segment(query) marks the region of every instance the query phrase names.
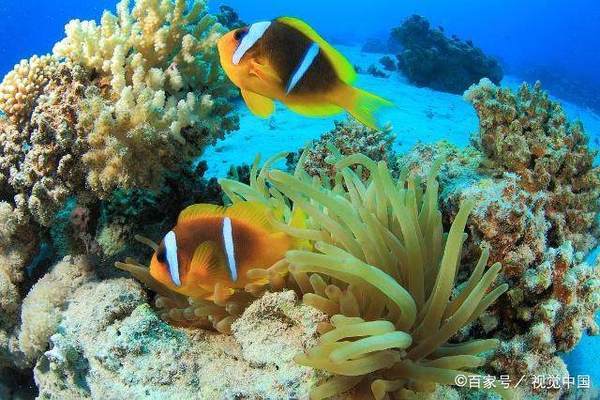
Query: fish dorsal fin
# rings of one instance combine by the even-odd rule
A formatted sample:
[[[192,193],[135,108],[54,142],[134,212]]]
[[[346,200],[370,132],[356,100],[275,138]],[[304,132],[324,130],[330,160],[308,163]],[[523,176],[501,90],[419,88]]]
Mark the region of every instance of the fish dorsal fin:
[[[301,115],[312,117],[325,117],[335,115],[340,113],[344,111],[342,108],[333,104],[324,103],[322,104],[290,104],[286,103],[286,106],[295,112]]]
[[[236,203],[227,209],[225,215],[229,217],[233,220],[235,219],[243,221],[252,226],[261,228],[270,231],[273,229],[268,220],[267,215],[269,211],[268,207],[261,203],[250,201],[240,202]]]
[[[206,277],[215,278],[221,276],[226,276],[227,271],[224,270],[223,258],[218,251],[216,242],[212,241],[205,241],[196,248],[192,256],[190,264],[190,271],[198,272],[199,270],[203,270]]]
[[[184,209],[179,215],[177,222],[178,223],[202,217],[209,216],[222,216],[225,212],[225,208],[221,206],[210,204],[194,204]]]
[[[318,44],[321,49],[332,64],[338,76],[342,82],[349,84],[353,83],[356,78],[356,72],[350,62],[338,51],[324,39],[311,27],[305,22],[297,18],[291,17],[279,17],[277,21],[292,27],[296,29],[305,35],[312,41]]]
[[[253,92],[247,90],[241,89],[241,93],[244,100],[246,104],[252,113],[257,116],[262,118],[266,118],[271,115],[274,111],[275,107],[274,102],[270,99],[266,97]]]

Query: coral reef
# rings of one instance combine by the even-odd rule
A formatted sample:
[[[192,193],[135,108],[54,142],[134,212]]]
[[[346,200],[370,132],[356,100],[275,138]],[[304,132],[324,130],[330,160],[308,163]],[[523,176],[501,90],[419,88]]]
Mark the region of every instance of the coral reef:
[[[479,84],[472,87],[465,93],[465,97],[476,109],[480,123],[479,139],[475,142],[483,153],[500,168],[518,175],[520,185],[529,192],[542,194],[545,201],[544,208],[550,227],[547,237],[552,247],[569,240],[578,250],[588,251],[598,243],[594,235],[597,225],[596,216],[600,206],[600,169],[592,166],[595,153],[588,148],[586,136],[580,123],[569,123],[561,106],[555,102],[542,90],[539,81],[532,89],[524,83],[515,94],[508,89],[501,89],[487,79],[483,79]]]
[[[376,161],[385,161],[394,171],[397,157],[392,148],[395,138],[390,127],[380,131],[370,129],[350,117],[345,121],[334,121],[335,127],[330,131],[325,133],[316,141],[307,147],[303,167],[310,176],[328,177],[332,183],[337,172],[331,160],[342,155],[362,154]],[[292,153],[287,156],[286,164],[289,171],[294,170],[303,151],[303,149],[296,153]],[[366,179],[369,175],[369,171],[364,169],[362,177]]]
[[[206,11],[204,2],[195,2],[188,7],[184,0],[158,2],[139,0],[132,4],[126,0],[119,3],[116,16],[106,11],[100,23],[74,20],[67,25],[65,38],[55,46],[54,54],[22,61],[0,84],[0,288],[0,366],[24,369],[44,345],[44,338],[29,331],[37,329],[20,319],[27,312],[21,309],[22,298],[42,275],[63,256],[83,254],[99,256],[101,261],[95,269],[99,276],[112,276],[115,271],[100,270],[125,251],[136,254],[142,251],[131,244],[135,229],[142,225],[155,235],[174,219],[177,212],[187,204],[221,194],[215,181],[206,182],[191,165],[203,148],[238,126],[230,100],[237,94],[221,71],[214,43],[225,29]],[[51,274],[37,285],[26,304],[31,313],[47,315],[40,323],[50,330],[70,285]],[[44,300],[44,293],[53,290],[63,293],[52,300]],[[31,303],[40,303],[37,312]]]
[[[456,37],[447,38],[441,29],[432,29],[428,21],[423,16],[413,15],[406,20],[401,26],[393,29],[391,35],[392,40],[402,45],[402,51],[397,55],[398,61],[398,69],[404,73],[410,82],[418,86],[425,86],[433,89],[452,93],[461,94],[471,85],[477,82],[482,78],[487,77],[495,83],[499,83],[503,76],[502,68],[496,60],[484,54],[482,50],[476,47],[469,41],[462,41]]]
[[[532,91],[524,85],[517,94],[496,87],[486,80],[468,92],[467,97],[474,102],[481,119],[479,135],[473,136],[474,146],[460,149],[447,143],[432,145],[419,145],[398,162],[403,167],[424,178],[441,156],[445,161],[440,173],[441,201],[445,218],[451,220],[459,211],[459,206],[464,199],[471,199],[476,203],[467,223],[469,234],[463,254],[464,261],[476,259],[482,246],[490,250],[490,262],[501,262],[504,267],[498,278],[510,286],[503,300],[459,332],[455,339],[495,336],[502,343],[490,365],[496,375],[531,376],[543,373],[564,376],[566,369],[557,352],[571,351],[585,333],[595,335],[599,333],[594,317],[600,308],[600,265],[589,265],[582,261],[586,251],[597,244],[595,221],[598,209],[598,169],[592,167],[593,153],[589,150],[581,125],[568,123],[560,106],[550,101],[538,86]],[[554,398],[565,394],[560,389],[545,393],[533,393]],[[570,215],[579,215],[578,224],[569,225]],[[459,272],[459,280],[465,280],[470,270]]]
[[[86,97],[82,105],[78,123],[84,131],[88,131],[89,148],[82,160],[89,168],[87,183],[96,192],[104,196],[117,187],[160,187],[163,169],[174,169],[178,162],[198,156],[203,146],[236,127],[237,120],[228,115],[233,108],[229,99],[236,94],[219,68],[215,44],[222,30],[214,17],[205,13],[203,4],[198,2],[187,12],[185,0],[161,3],[145,0],[138,0],[130,11],[128,0],[117,5],[117,16],[105,11],[100,26],[92,21],[72,21],[65,27],[67,37],[53,47],[55,54],[85,67],[96,75],[97,86],[86,89]]]

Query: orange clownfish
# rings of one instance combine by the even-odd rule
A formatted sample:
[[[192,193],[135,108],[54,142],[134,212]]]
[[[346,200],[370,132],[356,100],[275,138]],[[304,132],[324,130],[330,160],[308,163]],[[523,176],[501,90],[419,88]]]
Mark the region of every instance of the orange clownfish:
[[[381,108],[392,106],[392,102],[352,86],[356,78],[356,73],[351,63],[307,24],[299,19],[288,17],[283,17],[270,21],[258,22],[246,27],[236,29],[223,36],[217,43],[222,67],[229,78],[241,91],[242,97],[253,114],[265,118],[274,112],[274,100],[278,100],[297,113],[308,116],[330,116],[346,110],[364,125],[374,129],[379,128],[374,114]]]
[[[268,268],[283,258],[294,243],[293,239],[286,234],[275,230],[269,222],[267,215],[269,211],[266,206],[255,202],[241,202],[228,207],[205,204],[192,205],[181,212],[174,228],[165,235],[152,257],[149,273],[154,279],[173,291],[194,298],[208,298],[214,293],[215,285],[220,284],[226,289],[243,289],[248,282],[247,271],[256,268]]]

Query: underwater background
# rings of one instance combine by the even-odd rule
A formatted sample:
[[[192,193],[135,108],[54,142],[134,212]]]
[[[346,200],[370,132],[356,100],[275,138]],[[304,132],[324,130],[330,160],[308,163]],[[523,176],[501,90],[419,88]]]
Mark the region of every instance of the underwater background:
[[[430,398],[512,398],[500,389],[493,393],[483,387],[426,378],[406,372],[416,365],[429,377],[443,369],[475,371],[483,376],[530,377],[531,385],[515,389],[516,398],[600,398],[600,340],[597,336],[600,304],[600,269],[598,261],[600,179],[596,152],[600,143],[600,3],[591,0],[473,1],[309,1],[295,2],[231,0],[187,3],[187,10],[202,9],[198,17],[172,22],[175,1],[131,0],[127,6],[139,10],[119,20],[101,20],[104,9],[115,13],[116,0],[67,1],[0,2],[0,76],[7,76],[0,87],[0,364],[0,399],[159,398],[235,399],[330,398],[322,393],[330,390],[335,398],[404,398],[417,391]],[[497,261],[504,267],[481,292],[481,301],[496,299],[458,327],[447,342],[498,340],[481,344],[483,357],[465,353],[455,368],[433,359],[397,361],[399,342],[375,353],[384,365],[354,378],[314,354],[331,352],[319,337],[339,327],[329,317],[338,312],[349,318],[393,320],[393,312],[367,318],[369,288],[360,295],[328,270],[269,269],[248,292],[228,303],[165,293],[145,272],[153,251],[135,241],[138,234],[157,244],[175,223],[179,212],[192,203],[267,202],[311,200],[325,216],[344,222],[331,205],[301,185],[318,175],[324,193],[349,190],[331,164],[355,153],[385,164],[401,190],[412,190],[419,212],[428,195],[438,199],[439,218],[426,222],[439,228],[441,237],[418,239],[461,250],[448,296],[459,299],[482,260],[490,272]],[[381,115],[381,130],[372,130],[343,115],[314,118],[300,115],[277,102],[274,114],[264,120],[253,115],[220,68],[215,40],[230,29],[281,16],[301,17],[346,57],[359,73],[355,85],[395,103]],[[92,20],[117,42],[128,35],[123,21],[148,23],[148,37],[127,42],[130,47],[116,62],[114,45],[101,45],[89,26],[64,27],[72,19]],[[473,211],[463,227],[469,239],[443,242],[468,199],[474,199]],[[365,164],[351,172],[368,187],[386,181]],[[321,230],[337,245],[334,235],[311,214],[304,229]],[[158,27],[177,32],[165,56]],[[412,326],[413,346],[404,344],[409,355],[428,338]],[[258,153],[263,163],[282,152],[289,152],[261,170],[251,167]],[[292,180],[270,175],[270,169],[283,170]],[[286,225],[292,226],[292,213],[279,210]],[[443,318],[458,314],[458,306],[447,306]],[[338,246],[355,258],[357,245]],[[184,46],[183,36],[192,32],[198,39]],[[388,368],[403,378],[395,381],[384,374]],[[159,26],[144,20],[149,9]],[[319,387],[330,377],[336,389]],[[135,76],[144,76],[144,84],[136,88]],[[421,319],[429,306],[417,304]],[[442,343],[433,356],[449,351]],[[350,232],[358,225],[339,223]],[[490,248],[480,259],[480,246]]]

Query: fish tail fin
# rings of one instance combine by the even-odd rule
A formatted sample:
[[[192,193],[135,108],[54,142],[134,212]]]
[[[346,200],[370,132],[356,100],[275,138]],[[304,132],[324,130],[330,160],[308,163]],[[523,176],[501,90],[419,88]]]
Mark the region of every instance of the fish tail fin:
[[[363,90],[353,87],[349,87],[352,91],[352,95],[347,97],[349,101],[346,107],[345,107],[350,114],[360,122],[371,129],[381,130],[383,129],[382,125],[376,116],[382,109],[387,108],[394,107],[393,103],[383,98]]]

